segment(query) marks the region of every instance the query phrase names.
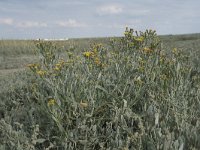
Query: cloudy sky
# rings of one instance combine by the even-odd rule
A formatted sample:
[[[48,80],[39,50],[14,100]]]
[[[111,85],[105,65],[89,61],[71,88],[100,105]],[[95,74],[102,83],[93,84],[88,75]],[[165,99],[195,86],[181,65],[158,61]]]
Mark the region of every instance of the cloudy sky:
[[[123,32],[126,26],[139,30],[151,29],[155,29],[158,34],[173,34],[196,33],[200,33],[200,0],[0,0],[0,39],[21,39],[44,38],[58,38],[91,37],[119,36],[123,35]]]

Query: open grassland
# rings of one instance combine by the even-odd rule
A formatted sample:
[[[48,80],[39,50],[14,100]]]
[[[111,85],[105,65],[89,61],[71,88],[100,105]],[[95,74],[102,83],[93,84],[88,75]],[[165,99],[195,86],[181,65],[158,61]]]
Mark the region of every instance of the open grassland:
[[[91,150],[89,149],[100,150],[109,149],[132,150],[136,149],[149,150],[161,149],[166,150],[196,150],[200,149],[200,69],[200,34],[177,35],[157,36],[155,32],[151,30],[139,33],[127,28],[123,37],[111,38],[71,39],[67,41],[56,41],[52,42],[38,41],[20,41],[4,40],[0,41],[0,149],[33,150],[45,149],[48,150]]]
[[[25,67],[27,63],[36,62],[38,58],[35,54],[36,48],[35,43],[36,45],[37,41],[30,40],[32,41],[26,40],[0,40],[0,70],[1,74],[5,69],[16,69]],[[185,51],[191,52],[191,51],[195,53],[200,50],[200,34],[187,34],[185,35],[171,35],[159,36],[163,44],[163,48],[167,50],[167,51],[172,49],[175,48],[179,48],[184,50]],[[58,47],[64,51],[67,50],[71,49],[75,49],[77,51],[82,51],[89,48],[91,44],[96,43],[102,43],[106,46],[107,45],[109,45],[110,41],[111,38],[85,38],[80,39],[71,39],[64,41],[54,41]],[[114,39],[118,39],[120,38],[116,38]]]

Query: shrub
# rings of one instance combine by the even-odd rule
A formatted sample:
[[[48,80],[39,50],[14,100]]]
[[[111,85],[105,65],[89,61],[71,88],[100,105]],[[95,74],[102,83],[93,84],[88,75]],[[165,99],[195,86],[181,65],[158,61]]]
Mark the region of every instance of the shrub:
[[[28,117],[22,121],[18,119],[8,122],[3,119],[0,123],[0,130],[3,135],[10,138],[3,138],[1,142],[2,146],[10,148],[54,149],[162,149],[200,149],[200,144],[199,111],[200,75],[194,72],[196,71],[189,59],[182,51],[176,48],[169,52],[165,52],[161,47],[160,42],[154,30],[147,30],[144,32],[139,32],[127,28],[122,39],[111,39],[111,43],[110,47],[104,47],[103,44],[95,43],[88,50],[75,54],[71,51],[61,55],[57,47],[51,42],[40,41],[37,45],[40,62],[28,65],[32,77],[29,82],[19,95],[25,95],[22,97],[17,97],[25,104],[19,108],[28,113]],[[17,134],[11,134],[6,132],[5,124],[10,124],[9,130]],[[15,127],[17,121],[20,128]]]

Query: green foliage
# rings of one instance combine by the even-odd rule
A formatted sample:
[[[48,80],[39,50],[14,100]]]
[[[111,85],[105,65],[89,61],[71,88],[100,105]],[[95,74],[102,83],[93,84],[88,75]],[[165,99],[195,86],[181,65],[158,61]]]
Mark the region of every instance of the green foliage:
[[[175,48],[167,52],[163,49],[157,36],[155,31],[147,30],[144,32],[138,32],[127,28],[122,38],[111,39],[111,43],[110,47],[106,47],[98,43],[92,44],[89,48],[79,52],[75,52],[74,48],[68,49],[65,54],[61,54],[58,48],[53,43],[41,41],[37,45],[40,61],[36,64],[30,64],[27,73],[28,77],[26,86],[16,90],[14,95],[11,91],[9,107],[13,112],[7,111],[6,117],[2,117],[0,124],[0,133],[2,138],[0,142],[1,147],[5,149],[85,149],[120,149],[125,150],[132,149],[181,149],[200,149],[200,122],[199,118],[200,114],[199,108],[200,90],[200,77],[197,69],[184,52],[179,49]]]

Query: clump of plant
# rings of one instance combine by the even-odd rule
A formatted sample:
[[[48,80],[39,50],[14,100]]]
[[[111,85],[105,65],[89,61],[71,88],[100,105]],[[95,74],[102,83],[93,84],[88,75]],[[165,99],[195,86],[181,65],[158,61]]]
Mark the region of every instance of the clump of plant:
[[[31,146],[37,149],[122,149],[198,149],[200,145],[199,137],[200,133],[199,119],[200,75],[194,73],[196,68],[194,68],[188,58],[181,50],[174,48],[172,51],[168,52],[161,48],[160,43],[155,31],[151,30],[140,32],[126,28],[124,35],[121,39],[112,39],[110,47],[105,47],[100,43],[95,43],[88,49],[76,54],[71,51],[59,56],[58,48],[50,42],[41,41],[37,46],[40,58],[40,62],[28,65],[33,77],[26,90],[26,96],[22,98],[22,101],[28,102],[32,107],[29,120],[34,126],[33,128],[22,128],[28,133],[24,135]],[[18,143],[25,147],[21,140]]]

